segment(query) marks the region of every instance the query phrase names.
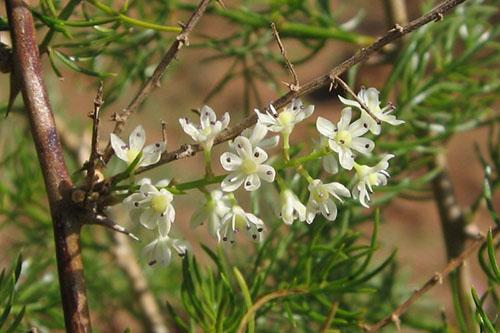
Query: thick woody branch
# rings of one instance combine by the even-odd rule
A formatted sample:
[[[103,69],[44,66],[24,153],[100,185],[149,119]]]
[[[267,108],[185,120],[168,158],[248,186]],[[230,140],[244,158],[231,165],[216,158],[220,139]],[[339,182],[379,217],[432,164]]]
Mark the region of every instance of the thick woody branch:
[[[358,52],[335,67],[331,71],[316,78],[300,86],[298,90],[289,92],[270,103],[277,109],[279,109],[285,106],[295,98],[306,95],[321,88],[329,86],[334,78],[339,76],[353,66],[366,60],[373,54],[381,49],[386,45],[417,29],[422,26],[434,21],[440,21],[444,15],[457,6],[466,0],[447,0],[442,3],[426,14],[412,21],[404,26],[396,26],[372,44],[366,48],[362,48]],[[198,145],[184,145],[175,151],[163,155],[158,164],[137,169],[135,173],[141,173],[163,164],[165,164],[179,159],[192,156],[203,149]],[[215,145],[232,139],[239,135],[243,130],[252,126],[256,123],[257,119],[256,114],[251,114],[239,124],[221,133],[215,140]],[[189,154],[186,153],[186,147],[189,147]]]
[[[95,182],[96,170],[96,164],[100,156],[98,150],[98,142],[99,138],[98,133],[100,120],[99,115],[101,108],[104,102],[103,99],[103,82],[101,82],[94,100],[94,106],[93,111],[89,115],[93,122],[92,131],[91,148],[90,155],[87,166],[87,174],[86,181],[88,189],[87,195],[92,193],[92,190]]]
[[[80,252],[80,233],[81,221],[70,201],[70,190],[73,186],[64,162],[62,150],[42,75],[42,68],[36,39],[33,19],[29,7],[21,0],[5,0],[11,31],[11,38],[13,43],[15,71],[21,87],[26,113],[30,122],[32,135],[43,174],[53,222],[60,289],[65,317],[66,329],[71,332],[89,332],[91,328],[84,281],[82,260]]]
[[[368,328],[366,332],[373,333],[392,323],[398,323],[399,319],[409,308],[413,304],[421,297],[433,287],[438,284],[441,284],[443,280],[458,268],[462,266],[463,262],[470,256],[477,252],[480,246],[486,242],[486,237],[479,235],[473,239],[469,245],[459,254],[453,259],[448,262],[448,263],[442,271],[436,273],[423,284],[420,288],[416,289],[408,299],[397,307],[392,313],[374,325]],[[492,232],[494,238],[498,235],[500,228],[497,226]]]
[[[189,45],[189,35],[201,18],[209,4],[210,0],[202,0],[187,22],[183,27],[182,31],[176,38],[156,68],[153,74],[141,88],[126,108],[114,115],[115,126],[113,132],[114,133],[119,135],[125,126],[126,122],[132,113],[139,107],[149,94],[153,91],[155,87],[159,86],[161,78],[169,64],[175,59],[177,54],[184,45]],[[108,162],[112,155],[111,143],[108,143],[103,158],[104,162]]]

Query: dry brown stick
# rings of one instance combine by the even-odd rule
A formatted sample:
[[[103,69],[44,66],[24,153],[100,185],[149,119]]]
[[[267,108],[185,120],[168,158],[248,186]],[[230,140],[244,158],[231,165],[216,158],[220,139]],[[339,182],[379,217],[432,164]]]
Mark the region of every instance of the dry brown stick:
[[[30,122],[31,130],[42,172],[48,197],[53,225],[61,297],[67,331],[74,332],[91,332],[91,327],[87,299],[86,295],[80,244],[81,219],[70,200],[70,191],[73,186],[65,164],[62,151],[42,74],[42,68],[36,39],[33,19],[29,7],[21,0],[5,0],[6,10],[8,15],[13,45],[15,70],[18,75],[27,116]]]
[[[150,290],[142,269],[137,262],[137,259],[133,252],[128,239],[124,236],[115,232],[112,236],[114,245],[112,249],[114,255],[116,259],[117,264],[125,274],[129,281],[136,300],[143,314],[143,320],[146,327],[146,331],[158,333],[167,333],[168,330],[157,302],[154,296]]]
[[[188,38],[190,33],[199,21],[206,9],[210,1],[211,0],[201,0],[198,6],[189,19],[187,23],[183,26],[182,31],[176,38],[165,54],[156,68],[153,74],[140,89],[125,109],[118,113],[114,114],[113,118],[115,122],[113,133],[118,134],[122,131],[129,117],[142,103],[155,87],[159,86],[161,78],[169,65],[175,58],[177,54],[184,45],[189,45],[189,41]],[[109,141],[103,157],[103,162],[107,163],[112,155],[112,149]]]
[[[321,327],[320,330],[321,333],[327,333],[329,330],[329,328],[333,319],[334,319],[336,313],[339,305],[339,302],[337,301],[333,301],[325,321],[324,322]]]
[[[342,80],[339,76],[334,76],[336,77],[332,77],[332,82],[335,82],[341,85],[343,89],[349,93],[360,105],[362,109],[363,109],[375,120],[377,124],[381,124],[381,120],[376,117],[367,106],[356,94],[349,86],[349,85]]]
[[[100,118],[99,117],[100,110],[104,102],[103,99],[103,83],[101,80],[96,96],[94,100],[94,107],[93,111],[89,115],[93,122],[92,131],[91,148],[90,155],[87,166],[87,173],[86,180],[88,191],[87,196],[92,193],[92,190],[95,183],[96,167],[97,160],[99,159],[98,146],[98,134]]]
[[[486,242],[486,238],[482,235],[478,235],[475,239],[471,240],[471,243],[456,257],[448,262],[444,269],[436,273],[423,284],[420,288],[416,289],[406,301],[401,304],[389,315],[367,329],[368,333],[374,333],[393,322],[397,321],[408,309],[415,302],[435,285],[442,282],[447,276],[461,266],[466,258],[475,253],[480,246]],[[492,230],[493,238],[495,238],[500,230],[498,226]]]
[[[338,76],[353,66],[361,62],[366,60],[369,56],[378,51],[386,45],[409,33],[430,22],[441,20],[444,15],[457,6],[467,0],[446,0],[428,13],[412,21],[403,27],[398,26],[390,30],[383,36],[366,48],[362,48],[354,55],[335,67],[328,73],[322,75],[302,85],[298,91],[291,91],[271,102],[276,109],[280,109],[289,103],[295,98],[305,95],[331,84],[331,77]],[[157,164],[150,166],[138,168],[135,173],[138,174],[159,166],[182,158],[190,157],[202,150],[198,144],[192,145],[183,145],[175,151],[162,155],[161,160]],[[215,145],[232,139],[238,135],[245,129],[254,125],[258,119],[255,113],[247,117],[237,125],[221,133],[215,140]]]
[[[292,91],[298,91],[300,87],[299,80],[296,72],[292,63],[289,59],[285,48],[284,47],[280,38],[274,22],[271,25],[272,31],[275,38],[280,49],[280,51],[287,67],[292,77],[294,82],[293,84],[287,83],[285,83],[289,88]]]
[[[438,208],[441,226],[448,260],[455,258],[463,251],[469,238],[466,232],[467,222],[462,210],[457,202],[447,167],[446,158],[443,154],[438,154],[433,162],[429,165],[429,169],[435,169],[439,167],[440,171],[432,181],[432,187],[434,196],[434,200]],[[459,267],[454,275],[450,279],[452,290],[456,290],[457,294],[458,302],[460,308],[455,310],[457,318],[462,314],[469,333],[478,331],[474,321],[473,301],[470,292],[470,272],[467,264]]]

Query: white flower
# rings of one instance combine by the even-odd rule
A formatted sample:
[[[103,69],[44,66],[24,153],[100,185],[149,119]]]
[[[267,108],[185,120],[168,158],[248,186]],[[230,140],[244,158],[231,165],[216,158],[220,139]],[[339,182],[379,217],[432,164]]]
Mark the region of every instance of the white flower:
[[[220,226],[222,218],[228,213],[231,209],[228,196],[223,194],[223,192],[219,190],[215,190],[210,193],[208,198],[206,198],[203,206],[194,213],[191,219],[190,223],[192,227],[197,227],[195,226],[202,225],[208,219],[208,229],[210,234],[215,237]]]
[[[213,145],[215,137],[225,129],[227,128],[230,118],[229,114],[226,112],[220,121],[216,119],[216,114],[211,108],[206,105],[201,108],[200,115],[200,126],[196,126],[190,122],[187,118],[180,118],[179,122],[185,133],[191,136],[191,138],[202,145],[205,150],[210,151]]]
[[[142,167],[155,164],[160,160],[161,155],[165,150],[165,142],[158,142],[144,147],[145,141],[145,132],[143,127],[139,124],[132,132],[129,137],[129,144],[124,143],[118,136],[113,133],[110,134],[110,139],[112,147],[117,157],[124,161],[129,165],[133,162],[141,152],[142,155],[139,161],[138,166]]]
[[[134,193],[126,198],[125,197],[124,203],[131,209],[130,214],[133,220],[138,220],[145,228],[152,229],[158,227],[161,235],[164,236],[168,235],[171,225],[175,218],[175,210],[172,204],[173,196],[171,192],[164,188],[158,189],[158,187],[166,187],[168,184],[168,180],[161,181],[154,186],[149,179],[144,179],[141,185],[138,193]]]
[[[350,197],[350,192],[345,186],[337,182],[327,183],[329,184],[323,184],[321,180],[315,179],[309,184],[308,188],[310,192],[310,196],[307,205],[307,223],[312,223],[316,214],[320,212],[327,220],[332,221],[336,219],[337,213],[337,207],[330,195],[342,202],[342,199],[338,196]]]
[[[386,185],[389,174],[387,171],[389,165],[388,161],[395,156],[391,154],[388,154],[376,165],[374,167],[370,167],[365,165],[358,165],[357,162],[354,166],[356,173],[355,179],[356,183],[352,191],[353,196],[356,200],[358,197],[360,202],[364,207],[369,207],[367,203],[370,199],[369,192],[373,192],[372,186]]]
[[[371,140],[366,138],[362,138],[361,135],[365,134],[368,130],[359,120],[351,124],[351,118],[352,112],[350,107],[342,109],[341,118],[336,126],[327,119],[320,117],[317,118],[316,126],[319,132],[328,138],[329,147],[334,151],[338,153],[340,165],[347,170],[351,170],[354,164],[354,158],[352,150],[354,150],[363,154],[368,154],[374,149],[374,142]]]
[[[306,207],[300,201],[294,193],[289,189],[284,189],[280,194],[281,208],[281,212],[280,216],[285,224],[291,225],[297,217],[302,222],[306,220]]]
[[[357,96],[376,118],[383,122],[386,122],[392,125],[399,125],[404,123],[404,121],[396,119],[396,116],[389,114],[395,110],[394,105],[388,105],[382,109],[380,108],[379,93],[378,89],[372,88],[367,89],[363,88],[359,92]],[[379,135],[382,127],[365,111],[357,101],[344,98],[339,95],[339,99],[343,104],[356,107],[361,110],[361,121],[374,135]]]
[[[261,179],[267,182],[273,182],[275,177],[275,171],[273,167],[262,163],[269,159],[267,153],[261,148],[257,147],[253,147],[248,138],[239,135],[234,141],[234,146],[237,153],[227,152],[223,153],[220,158],[221,163],[224,169],[231,172],[222,182],[221,187],[224,192],[232,192],[239,188],[244,183],[245,190],[250,191],[255,191],[261,186]]]
[[[321,158],[322,166],[325,171],[331,174],[336,174],[339,170],[339,166],[338,159],[335,153],[330,151],[328,140],[329,142],[329,139],[322,135],[319,142],[317,149],[321,151],[326,149],[329,153]]]
[[[289,135],[297,123],[310,116],[314,111],[314,105],[309,105],[306,109],[300,99],[294,99],[282,112],[278,114],[273,105],[269,105],[270,113],[269,111],[265,114],[256,109],[254,110],[257,114],[259,123],[268,127],[273,132],[280,132],[284,135]]]
[[[158,238],[146,246],[143,250],[143,255],[147,261],[150,266],[157,264],[157,263],[164,266],[168,265],[170,263],[172,255],[172,249],[174,250],[182,257],[186,255],[188,248],[186,243],[178,239],[171,238],[167,235],[163,236],[161,234]]]
[[[265,138],[265,137],[268,132],[268,128],[258,122],[252,129],[248,128],[244,130],[241,134],[241,136],[247,137],[252,145],[255,147],[259,147],[263,149],[272,148],[278,144],[279,140],[279,136],[277,135],[271,136],[273,137]],[[230,141],[229,144],[230,147],[235,150],[233,141]]]
[[[217,231],[217,236],[218,240],[229,241],[234,244],[235,234],[241,230],[243,230],[254,240],[260,240],[262,231],[264,230],[264,225],[263,221],[254,215],[246,212],[238,205],[233,205],[231,209],[224,217],[221,222],[220,228]]]

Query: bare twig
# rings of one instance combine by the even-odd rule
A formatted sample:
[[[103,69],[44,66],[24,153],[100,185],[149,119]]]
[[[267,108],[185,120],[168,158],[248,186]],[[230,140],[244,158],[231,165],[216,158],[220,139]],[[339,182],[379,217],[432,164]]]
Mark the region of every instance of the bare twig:
[[[57,132],[42,74],[42,70],[35,32],[33,19],[30,9],[26,3],[21,0],[5,0],[6,10],[8,15],[13,45],[15,70],[18,74],[26,112],[30,122],[32,134],[45,182],[45,186],[48,196],[53,225],[61,296],[63,306],[66,328],[69,332],[90,332],[91,327],[86,295],[80,244],[80,232],[82,221],[79,215],[79,210],[75,209],[70,199],[71,190],[73,186],[64,161],[63,153]]]
[[[374,325],[367,329],[368,333],[373,333],[388,325],[401,317],[409,308],[415,302],[428,291],[437,284],[441,284],[445,278],[463,264],[464,260],[476,252],[479,247],[486,242],[486,238],[480,234],[478,237],[471,241],[471,243],[456,257],[448,262],[444,269],[436,273],[423,284],[420,288],[416,289],[408,299],[397,307],[392,313],[384,318]],[[500,229],[497,225],[492,231],[493,237],[497,236]]]
[[[303,289],[283,289],[285,290],[280,290],[272,292],[263,296],[256,301],[247,311],[243,317],[238,327],[237,332],[239,333],[243,333],[248,322],[254,313],[262,306],[273,299],[286,297],[301,294],[307,293],[307,290]]]
[[[320,330],[321,333],[327,333],[329,330],[329,328],[333,319],[334,319],[336,313],[339,305],[338,301],[333,301],[325,321],[324,322],[321,327]]]
[[[163,333],[167,333],[168,330],[157,302],[149,288],[148,283],[144,275],[143,270],[137,262],[137,259],[130,245],[128,238],[122,234],[116,233],[112,234],[114,245],[112,249],[118,266],[125,274],[129,281],[136,300],[142,311],[144,323],[148,332]]]
[[[98,143],[99,117],[99,113],[102,106],[104,102],[103,99],[103,83],[101,80],[96,96],[94,100],[94,107],[93,111],[89,115],[93,122],[92,131],[91,148],[90,155],[87,166],[87,174],[86,181],[88,189],[87,195],[92,193],[92,190],[95,183],[96,165],[99,158],[98,147]]]
[[[141,88],[126,108],[119,113],[114,114],[115,125],[113,133],[118,134],[122,131],[129,117],[142,103],[155,87],[159,86],[161,78],[169,64],[174,60],[177,54],[184,45],[189,45],[189,41],[188,38],[190,33],[196,25],[204,13],[209,4],[210,0],[201,0],[198,6],[191,16],[186,24],[182,26],[182,31],[176,38],[156,68],[153,74]],[[111,143],[108,143],[102,160],[107,163],[112,155]]]
[[[376,117],[362,100],[358,98],[358,97],[354,91],[350,88],[348,84],[343,81],[340,77],[336,76],[332,78],[332,82],[336,82],[341,85],[343,89],[349,93],[371,117],[375,120],[377,124],[381,124],[381,120]]]
[[[287,55],[286,49],[284,47],[280,38],[274,22],[271,25],[272,31],[275,38],[280,49],[280,51],[284,59],[286,65],[292,77],[294,82],[293,84],[287,83],[285,83],[289,88],[292,91],[298,91],[300,87],[299,80],[296,72],[292,63],[289,59]]]
[[[100,225],[107,228],[112,230],[126,235],[139,242],[139,238],[129,231],[116,223],[108,217],[104,215],[98,214],[96,214],[93,219],[88,220],[86,224],[91,224]]]
[[[466,0],[447,0],[426,14],[412,21],[399,29],[394,28],[390,30],[383,36],[366,48],[362,48],[354,55],[335,67],[328,73],[322,75],[302,85],[298,91],[291,91],[271,102],[276,109],[280,109],[289,103],[295,98],[305,95],[329,85],[332,77],[338,76],[353,66],[361,62],[366,60],[369,56],[378,51],[386,45],[430,22],[434,22],[442,16]],[[138,174],[167,163],[183,158],[192,156],[203,149],[198,145],[190,145],[190,154],[180,154],[186,150],[184,145],[179,148],[175,151],[167,154],[163,154],[161,160],[156,164],[152,166],[138,168],[134,173]],[[232,139],[238,135],[245,129],[254,125],[257,120],[257,116],[254,112],[237,125],[221,133],[215,140],[215,145]]]
[[[444,154],[439,154],[431,164],[428,169],[440,168],[440,171],[432,181],[432,187],[434,195],[434,199],[438,208],[440,219],[448,260],[456,258],[464,249],[468,240],[467,229],[467,222],[463,213],[456,200],[451,180],[447,169],[446,160]],[[450,279],[452,290],[456,290],[459,308],[456,309],[458,318],[463,316],[468,332],[472,333],[478,331],[474,321],[474,308],[472,299],[470,293],[470,274],[468,266],[464,265],[458,268],[456,272]]]
[[[161,122],[162,134],[162,139],[165,145],[166,148],[167,146],[167,138],[168,140],[167,131],[167,124],[166,122],[162,120]]]

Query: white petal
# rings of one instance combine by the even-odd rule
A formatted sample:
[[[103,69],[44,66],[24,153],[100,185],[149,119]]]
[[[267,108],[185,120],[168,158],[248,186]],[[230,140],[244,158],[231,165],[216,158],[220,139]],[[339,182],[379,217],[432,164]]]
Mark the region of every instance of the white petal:
[[[163,142],[160,142],[146,146],[143,150],[143,158],[139,165],[144,167],[145,166],[156,164],[160,160],[162,152],[166,151],[165,150],[165,143]]]
[[[129,145],[130,149],[137,151],[141,151],[144,146],[145,142],[145,132],[144,128],[140,125],[139,124],[132,132],[129,137]]]
[[[273,182],[275,178],[275,174],[276,174],[275,170],[272,166],[266,165],[260,165],[258,168],[258,176],[263,180],[267,182]]]
[[[204,223],[204,222],[207,218],[207,209],[206,211],[205,207],[201,207],[194,212],[190,220],[190,225],[193,229],[194,228]]]
[[[244,186],[245,190],[250,191],[254,191],[258,189],[260,187],[261,183],[259,176],[255,174],[254,174],[247,176],[244,182]]]
[[[360,137],[356,138],[353,138],[350,147],[355,150],[363,154],[367,155],[373,150],[375,145],[373,141],[369,139],[365,138],[361,138]]]
[[[324,185],[328,192],[332,195],[339,199],[341,199],[337,196],[351,197],[350,191],[342,184],[337,182],[333,182]]]
[[[167,216],[166,215],[164,216],[160,216],[158,220],[158,229],[161,236],[166,236],[168,235],[171,228],[171,222]]]
[[[381,127],[367,112],[363,110],[361,114],[361,118],[360,118],[362,122],[367,124],[370,131],[372,133],[376,135],[379,135],[381,131]]]
[[[230,171],[234,171],[238,169],[241,164],[241,158],[235,154],[230,152],[225,152],[220,156],[220,160],[221,164],[225,170]]]
[[[128,147],[118,136],[111,132],[110,137],[111,145],[117,157],[124,161],[128,162],[128,158],[127,153]]]
[[[268,131],[267,127],[259,123],[257,123],[254,128],[249,138],[250,142],[255,146],[256,145],[263,140],[266,135]]]
[[[341,147],[339,153],[338,151],[340,164],[344,169],[351,170],[353,167],[354,163],[354,159],[352,155],[352,153],[350,149],[343,148]]]
[[[334,221],[336,219],[337,215],[337,207],[333,200],[332,199],[328,199],[326,203],[322,207],[322,213],[325,218],[330,221]]]
[[[349,107],[345,107],[341,112],[341,116],[340,120],[337,125],[337,127],[339,131],[343,130],[347,130],[351,121],[352,115],[352,109]]]
[[[225,112],[221,120],[221,126],[222,124],[221,130],[226,129],[230,121],[230,117],[229,113]]]
[[[201,108],[200,113],[200,120],[202,125],[205,125],[205,127],[216,121],[216,115],[212,108],[206,105],[205,105]]]
[[[368,108],[377,115],[376,113],[381,111],[379,106],[380,104],[379,97],[379,91],[375,88],[370,88],[365,91],[364,100],[365,103]]]
[[[242,136],[238,136],[234,141],[235,148],[237,152],[240,157],[248,157],[252,155],[253,149],[252,145],[249,140],[248,138]]]
[[[242,175],[238,173],[232,173],[227,176],[224,179],[221,184],[221,189],[225,192],[232,192],[239,188],[243,182],[245,177]]]
[[[200,135],[199,131],[193,124],[189,122],[187,118],[180,118],[179,121],[180,124],[185,133],[189,135],[193,140],[197,141],[200,139]]]
[[[348,129],[351,134],[352,137],[358,137],[364,135],[369,129],[369,125],[365,120],[364,122],[363,117],[361,117],[361,118],[355,121],[351,124],[349,125],[349,129]]]
[[[140,223],[145,227],[149,229],[152,229],[156,228],[156,221],[157,223],[158,214],[153,211],[155,210],[151,209],[147,209],[141,214],[140,219]]]
[[[149,183],[145,183],[140,186],[140,192],[144,194],[149,194],[153,193],[154,194],[159,193],[158,189],[153,185]]]
[[[334,154],[330,154],[322,158],[322,163],[324,170],[331,174],[336,174],[338,171],[338,163],[336,158]]]
[[[303,110],[304,116],[304,118],[306,118],[310,116],[311,116],[314,111],[315,107],[314,105],[309,105],[308,107]]]
[[[336,128],[334,124],[327,119],[322,117],[318,117],[316,123],[316,127],[319,132],[323,135],[329,138],[331,138],[335,137],[335,130]]]
[[[276,147],[279,142],[279,135],[275,135],[275,136],[270,137],[261,141],[256,145],[259,147],[264,148],[271,148]]]
[[[343,104],[350,106],[357,107],[357,108],[361,108],[361,106],[357,101],[344,98],[342,96],[338,95],[338,97]]]
[[[257,146],[254,150],[254,156],[253,154],[254,161],[258,163],[258,164],[262,164],[264,162],[268,159],[268,155],[267,154],[262,148],[258,147]]]
[[[162,180],[161,180],[155,184],[155,187],[160,188],[164,188],[168,186],[170,182],[170,179],[164,179]]]
[[[263,125],[268,127],[277,124],[277,120],[275,117],[268,114],[266,114],[262,113],[255,109],[255,111],[258,117],[258,122]]]

